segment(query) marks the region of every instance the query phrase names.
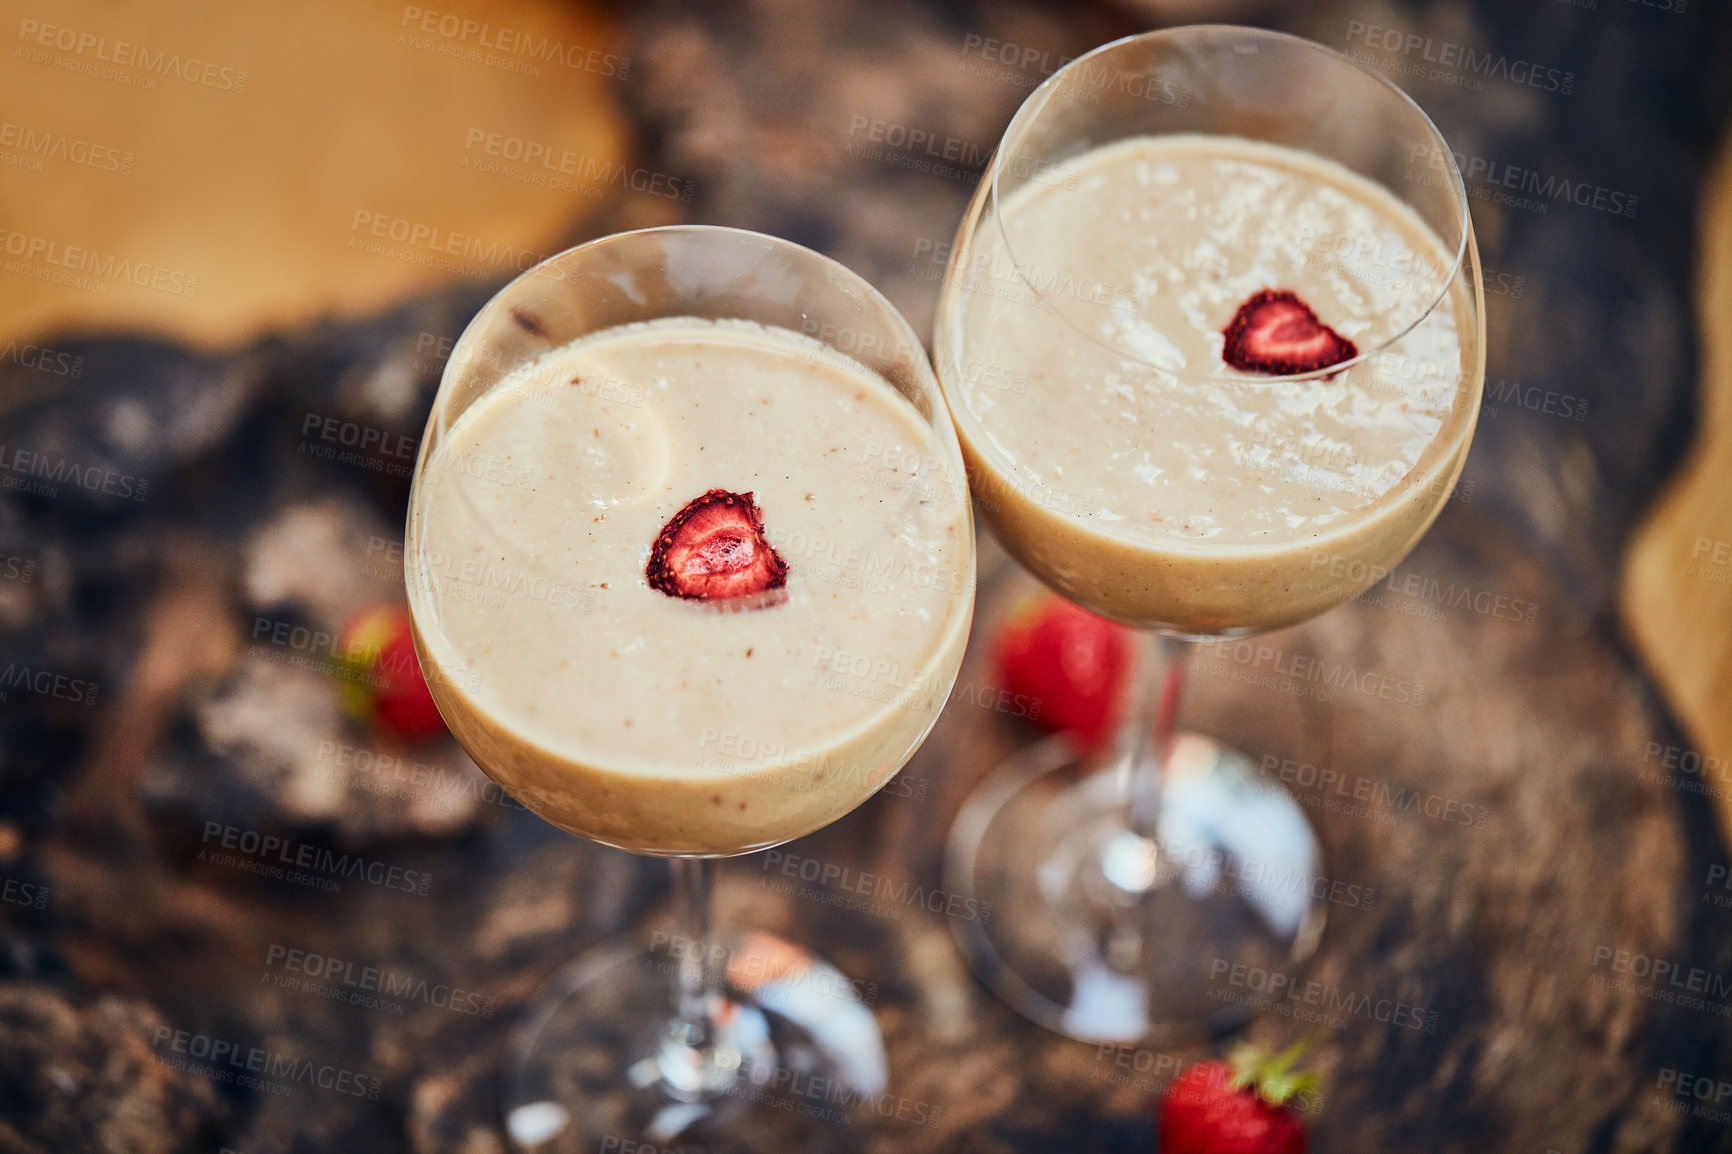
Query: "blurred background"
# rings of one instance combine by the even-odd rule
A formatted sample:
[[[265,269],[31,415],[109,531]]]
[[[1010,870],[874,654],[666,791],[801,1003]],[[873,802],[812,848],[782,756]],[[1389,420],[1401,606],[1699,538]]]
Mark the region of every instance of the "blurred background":
[[[665,868],[558,834],[497,792],[449,739],[417,740],[344,700],[336,639],[359,611],[401,602],[401,530],[416,446],[445,360],[468,318],[496,288],[549,253],[611,231],[685,221],[761,229],[826,252],[871,280],[927,335],[954,227],[1019,101],[1069,58],[1120,34],[1195,20],[1260,23],[1316,39],[1387,73],[1435,118],[1464,171],[1485,269],[1491,350],[1480,431],[1460,490],[1414,557],[1369,595],[1306,626],[1201,657],[1186,721],[1235,737],[1298,791],[1329,846],[1332,920],[1304,999],[1275,999],[1249,1035],[1279,1045],[1323,1025],[1325,1088],[1309,1123],[1320,1151],[1732,1151],[1732,286],[1732,11],[1707,0],[1569,0],[1279,3],[1254,0],[748,0],[634,3],[308,0],[291,8],[18,0],[0,30],[0,665],[0,1151],[501,1152],[495,1088],[503,1032],[539,982],[586,944],[665,915]],[[1215,1051],[1085,1047],[1027,1026],[973,983],[951,942],[946,904],[792,886],[758,856],[722,869],[720,912],[812,945],[870,993],[905,1111],[865,1111],[837,1140],[868,1151],[1153,1150],[1152,1101],[1181,1066]],[[945,829],[973,783],[1037,734],[1028,700],[1000,691],[987,650],[1009,607],[1036,587],[986,539],[974,644],[940,729],[892,788],[787,856],[937,888]],[[1412,703],[1305,696],[1238,677],[1297,657],[1348,665],[1422,688]],[[333,1076],[249,1086],[209,1058],[256,1048]]]

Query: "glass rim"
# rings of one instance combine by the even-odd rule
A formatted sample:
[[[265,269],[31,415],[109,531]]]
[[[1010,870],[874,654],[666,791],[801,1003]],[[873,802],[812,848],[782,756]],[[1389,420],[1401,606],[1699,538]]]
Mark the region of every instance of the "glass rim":
[[[996,229],[1019,279],[1032,294],[1084,338],[1125,359],[1180,379],[1205,380],[1239,387],[1265,387],[1327,379],[1375,359],[1422,325],[1450,294],[1467,261],[1473,229],[1466,189],[1456,159],[1440,129],[1425,110],[1387,75],[1331,47],[1301,36],[1250,25],[1209,23],[1180,25],[1130,34],[1097,46],[1068,62],[1037,86],[1017,109],[995,149],[988,172]],[[1454,253],[1435,296],[1402,328],[1348,360],[1304,373],[1275,375],[1236,372],[1223,376],[1156,364],[1114,347],[1085,330],[1053,302],[1051,295],[1037,286],[1018,257],[1005,226],[1001,185],[1005,145],[1044,111],[1059,87],[1085,63],[1133,44],[1203,33],[1215,33],[1282,42],[1322,54],[1367,75],[1416,114],[1446,158],[1451,199],[1459,208],[1461,223],[1454,244]]]
[[[955,438],[943,392],[929,354],[902,311],[862,274],[826,254],[786,238],[733,226],[685,223],[650,226],[604,234],[555,252],[517,273],[493,293],[470,317],[450,349],[436,386],[426,428],[442,437],[451,431],[455,418],[449,412],[448,386],[454,386],[459,375],[468,371],[474,358],[474,344],[485,339],[488,318],[511,307],[508,297],[520,284],[545,275],[547,270],[579,254],[659,235],[706,236],[761,243],[766,250],[800,255],[842,278],[890,319],[891,327],[900,343],[895,351],[904,353],[917,374],[925,374],[932,413],[922,413],[915,397],[906,397],[920,419],[944,437]],[[481,392],[494,388],[530,361],[523,361],[497,371]],[[875,375],[884,376],[880,370],[862,361],[862,366]],[[423,435],[423,452],[433,444],[433,438]],[[564,282],[565,275],[546,278]],[[423,467],[418,454],[416,473]],[[938,421],[941,411],[947,419]]]
[[[755,230],[723,225],[681,223],[650,226],[609,233],[583,241],[551,254],[517,273],[501,286],[476,310],[453,345],[441,375],[440,390],[445,386],[443,376],[459,364],[458,354],[473,333],[479,334],[481,319],[504,305],[506,296],[521,283],[541,275],[543,271],[576,255],[622,242],[660,235],[711,235],[766,243],[768,249],[796,253],[828,266],[859,287],[896,321],[896,326],[908,343],[903,347],[909,351],[922,350],[922,356],[914,359],[925,361],[924,346],[901,311],[867,278],[835,258],[792,240]]]

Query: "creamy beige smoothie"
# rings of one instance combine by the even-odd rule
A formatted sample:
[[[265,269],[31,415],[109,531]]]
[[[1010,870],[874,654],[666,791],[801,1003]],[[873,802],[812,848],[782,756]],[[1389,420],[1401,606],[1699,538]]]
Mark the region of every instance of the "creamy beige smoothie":
[[[961,477],[945,477],[938,438],[903,395],[855,361],[799,334],[745,323],[683,318],[611,329],[555,351],[509,375],[466,409],[427,452],[411,503],[407,576],[419,651],[437,702],[453,732],[486,771],[543,818],[578,835],[646,854],[733,854],[778,843],[826,825],[860,804],[902,766],[935,721],[958,671],[970,624],[974,584],[971,519]],[[780,585],[755,597],[704,601],[664,592],[645,575],[660,535],[678,532],[681,511],[713,490],[752,495],[766,542],[786,571]],[[747,547],[736,540],[716,555],[725,560]]]
[[[962,267],[953,270],[940,305],[936,357],[981,511],[1005,545],[1041,578],[1082,605],[1128,624],[1206,635],[1270,629],[1308,618],[1370,586],[1407,552],[1442,508],[1466,456],[1479,403],[1484,357],[1470,324],[1474,278],[1450,276],[1457,255],[1388,190],[1332,162],[1296,150],[1230,137],[1183,134],[1129,139],[1087,152],[1008,194],[996,218],[984,188],[975,209],[985,208]],[[1225,334],[1241,307],[1265,289],[1292,293],[1360,352],[1374,351],[1424,317],[1388,347],[1325,378],[1287,383],[1234,368],[1224,358]]]

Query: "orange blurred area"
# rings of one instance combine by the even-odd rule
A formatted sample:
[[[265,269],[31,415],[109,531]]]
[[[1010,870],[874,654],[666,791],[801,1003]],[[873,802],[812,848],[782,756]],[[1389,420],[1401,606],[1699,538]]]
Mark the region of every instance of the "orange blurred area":
[[[599,206],[627,151],[620,87],[630,68],[611,21],[586,6],[541,0],[436,0],[429,6],[374,0],[310,0],[288,7],[173,0],[131,7],[95,0],[25,0],[6,29],[10,47],[0,77],[0,341],[40,338],[56,333],[150,331],[197,346],[219,347],[325,316],[356,317],[432,288],[460,281],[502,282],[558,248],[562,237]]]

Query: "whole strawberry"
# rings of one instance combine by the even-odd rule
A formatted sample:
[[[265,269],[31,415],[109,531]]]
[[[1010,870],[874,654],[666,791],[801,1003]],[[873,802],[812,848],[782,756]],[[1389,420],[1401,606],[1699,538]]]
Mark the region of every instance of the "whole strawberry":
[[[1307,1103],[1315,1097],[1316,1076],[1290,1073],[1292,1065],[1316,1039],[1308,1037],[1272,1059],[1256,1047],[1241,1046],[1228,1061],[1210,1060],[1187,1067],[1169,1085],[1158,1106],[1159,1154],[1305,1154],[1309,1144],[1301,1117],[1289,1102]]]
[[[1096,752],[1109,745],[1123,710],[1125,689],[1133,658],[1130,630],[1095,615],[1055,595],[1047,594],[1026,600],[1014,610],[995,638],[994,657],[1000,687],[1028,699],[1027,717],[1051,730],[1068,732],[1085,751]]]
[[[346,704],[356,717],[405,742],[422,742],[447,732],[427,685],[414,648],[409,615],[400,605],[375,605],[353,615],[341,631],[336,645],[340,660],[339,689]]]

